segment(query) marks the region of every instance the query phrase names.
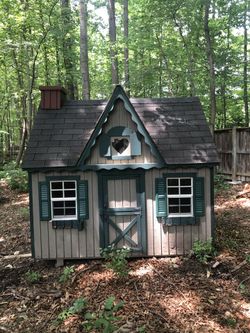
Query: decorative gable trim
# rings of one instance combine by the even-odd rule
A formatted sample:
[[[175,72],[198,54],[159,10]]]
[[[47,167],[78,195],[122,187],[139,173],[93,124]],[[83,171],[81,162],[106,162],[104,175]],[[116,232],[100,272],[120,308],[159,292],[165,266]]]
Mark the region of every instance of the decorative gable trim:
[[[138,133],[127,127],[121,126],[116,126],[112,128],[106,133],[101,134],[101,138],[99,150],[100,150],[100,155],[109,159],[117,159],[113,156],[112,155],[111,138],[117,136],[128,137],[131,147],[131,152],[130,156],[125,156],[124,158],[121,156],[116,158],[119,159],[130,159],[136,156],[141,155],[141,142],[139,136],[138,138]]]
[[[85,148],[78,161],[77,166],[81,169],[83,168],[87,158],[90,156],[92,147],[96,144],[97,137],[102,133],[103,126],[108,120],[108,116],[113,109],[115,105],[115,101],[119,99],[123,101],[125,108],[130,114],[133,122],[136,123],[138,132],[143,136],[146,143],[149,147],[152,154],[157,158],[159,162],[159,166],[164,166],[165,162],[152,139],[143,124],[140,118],[134,108],[125,92],[121,86],[117,85],[101,116],[100,117],[94,130],[88,142],[85,147]]]

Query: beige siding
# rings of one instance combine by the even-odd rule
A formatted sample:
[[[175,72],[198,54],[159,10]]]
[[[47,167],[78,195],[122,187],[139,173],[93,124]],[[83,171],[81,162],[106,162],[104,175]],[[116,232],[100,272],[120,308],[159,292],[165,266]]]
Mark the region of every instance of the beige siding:
[[[94,258],[99,256],[99,216],[97,174],[94,172],[89,171],[82,173],[48,173],[44,174],[40,173],[33,173],[32,178],[33,204],[34,241],[35,258],[51,259],[62,258]],[[56,176],[54,175],[62,176],[75,175],[79,175],[82,180],[84,179],[88,180],[89,188],[89,204],[90,212],[89,219],[85,221],[85,228],[81,231],[74,229],[52,229],[52,223],[48,221],[40,221],[39,210],[39,182],[44,181],[46,176]]]
[[[93,171],[69,173],[33,173],[32,178],[33,204],[34,238],[34,249],[36,258],[52,259],[61,258],[94,258],[99,257],[99,216],[98,193],[98,179],[97,174]],[[210,203],[211,199],[210,182],[210,169],[198,169],[178,169],[173,172],[196,172],[201,176],[205,178],[205,216],[201,218],[199,225],[185,226],[165,226],[156,218],[155,205],[155,178],[161,177],[163,173],[172,172],[174,170],[161,169],[163,170],[152,169],[145,172],[146,221],[147,235],[147,255],[152,256],[162,256],[188,253],[192,247],[195,240],[208,240],[211,236],[211,210]],[[39,196],[38,189],[39,181],[44,181],[46,176],[56,176],[54,175],[62,176],[75,175],[79,175],[81,179],[88,179],[89,189],[89,219],[85,222],[85,226],[83,230],[79,231],[75,229],[52,229],[52,222],[40,221],[39,212]],[[136,200],[132,195],[128,188],[133,185],[134,180],[130,180],[130,186],[117,185],[113,190],[116,200],[122,192],[123,201],[122,206],[133,205]],[[130,217],[122,217],[123,228],[126,228]],[[132,239],[137,240],[135,231],[131,230],[131,234]],[[118,207],[116,202],[111,200],[111,206]],[[112,183],[109,188],[112,192]],[[117,237],[113,229],[114,233],[113,237]],[[112,200],[112,193],[110,197]]]
[[[132,159],[126,160],[111,160],[100,156],[99,151],[99,144],[101,140],[97,139],[96,143],[92,149],[90,157],[88,159],[86,164],[90,165],[101,164],[126,164],[157,163],[157,160],[155,156],[153,156],[148,145],[145,142],[144,137],[141,141],[142,145],[142,154]],[[107,121],[103,127],[103,132],[106,133],[114,126],[123,126],[128,127],[135,131],[137,130],[137,126],[132,120],[131,116],[129,112],[125,110],[123,102],[119,101],[116,105],[114,109],[110,114]]]
[[[210,203],[211,199],[210,190],[210,169],[194,169],[190,168],[188,169],[179,169],[171,170],[163,169],[159,170],[153,169],[146,171],[146,183],[145,185],[146,191],[145,195],[146,199],[147,235],[148,255],[152,256],[171,255],[176,255],[188,253],[192,247],[195,240],[206,240],[211,238],[211,208]],[[197,173],[197,175],[205,178],[205,216],[200,219],[200,223],[196,225],[178,226],[165,226],[156,218],[155,205],[155,199],[154,186],[155,178],[161,177],[163,173],[169,173],[178,172],[176,173],[186,172]]]

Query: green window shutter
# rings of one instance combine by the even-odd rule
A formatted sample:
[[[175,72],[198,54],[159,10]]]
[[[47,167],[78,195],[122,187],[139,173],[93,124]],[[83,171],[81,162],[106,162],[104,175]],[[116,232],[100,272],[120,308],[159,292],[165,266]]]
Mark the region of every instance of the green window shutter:
[[[84,180],[79,182],[78,191],[78,208],[79,220],[81,221],[85,220],[89,218],[89,208],[88,189],[88,181],[86,180]]]
[[[195,179],[194,177],[195,185],[194,189],[195,199],[194,197],[195,203],[194,201],[195,215],[196,217],[200,217],[205,215],[205,209],[204,190],[204,178],[202,177],[196,177]]]
[[[49,220],[51,218],[50,215],[50,201],[49,190],[49,186],[47,182],[39,182],[39,194],[40,212],[40,220],[45,221]]]
[[[111,157],[111,153],[110,140],[110,136],[105,133],[104,132],[101,136],[101,138],[99,146],[99,150],[100,156],[105,157]]]
[[[159,217],[166,217],[167,215],[167,209],[166,190],[166,179],[164,178],[156,178],[155,183],[156,204],[156,216]]]

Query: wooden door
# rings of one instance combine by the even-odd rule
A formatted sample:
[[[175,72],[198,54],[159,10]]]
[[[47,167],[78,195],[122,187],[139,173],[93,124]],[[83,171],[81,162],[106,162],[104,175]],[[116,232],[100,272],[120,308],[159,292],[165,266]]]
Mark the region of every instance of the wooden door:
[[[118,248],[127,247],[131,248],[135,254],[141,254],[145,253],[146,243],[145,209],[144,178],[143,174],[124,174],[122,171],[122,175],[101,175],[101,185],[99,190],[101,191],[101,231],[101,247],[106,247],[112,245]]]

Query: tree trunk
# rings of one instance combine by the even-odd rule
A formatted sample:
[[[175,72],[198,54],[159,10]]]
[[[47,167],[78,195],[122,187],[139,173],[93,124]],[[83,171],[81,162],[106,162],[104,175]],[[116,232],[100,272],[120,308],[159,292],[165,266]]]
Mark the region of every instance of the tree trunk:
[[[63,42],[62,49],[64,63],[66,78],[66,87],[68,95],[71,99],[74,99],[76,94],[76,88],[74,82],[74,65],[72,57],[73,53],[73,40],[71,34],[71,14],[70,1],[68,0],[61,0],[61,10],[62,28],[63,34],[62,38]]]
[[[244,93],[244,99],[245,119],[245,124],[248,128],[249,124],[249,112],[248,93],[248,80],[247,82],[248,76],[248,49],[247,51],[248,39],[247,21],[248,5],[248,0],[245,0],[244,17],[244,58],[243,81],[244,89],[243,87]]]
[[[62,84],[61,73],[60,61],[59,48],[58,38],[56,36],[55,38],[55,51],[56,65],[57,81],[57,82],[60,86]]]
[[[125,82],[125,87],[127,91],[128,96],[130,96],[130,87],[129,68],[129,57],[128,38],[128,0],[124,0],[123,6],[124,12],[124,40],[125,44],[124,51],[124,64]]]
[[[50,85],[49,69],[48,49],[46,43],[45,42],[43,45],[43,51],[44,73],[45,83],[48,87],[49,83]],[[41,29],[43,33],[43,36],[46,32],[45,27],[45,25],[42,8],[42,4],[41,0],[39,2],[39,14],[41,21],[40,20]]]
[[[115,85],[119,83],[118,68],[118,62],[116,46],[116,31],[115,12],[115,4],[114,0],[108,0],[107,2],[107,6],[109,18],[109,31],[110,47],[111,67],[112,80],[112,84]]]
[[[187,55],[188,61],[188,71],[189,89],[190,93],[189,91],[190,96],[195,96],[195,92],[194,75],[194,62],[192,54],[189,48],[190,48],[190,46],[186,41],[185,37],[183,33],[183,29],[180,22],[179,24],[176,17],[176,13],[175,12],[173,16],[174,22],[175,24],[178,29],[181,39],[183,43],[184,48]]]
[[[216,103],[215,82],[215,75],[214,64],[213,51],[212,47],[210,31],[209,26],[209,12],[211,1],[207,0],[205,4],[204,26],[204,30],[206,43],[206,52],[208,64],[209,71],[210,93],[210,129],[213,135],[213,133],[215,128],[216,112]]]
[[[83,97],[86,101],[90,99],[90,84],[89,75],[88,54],[88,43],[87,22],[87,0],[81,0],[79,1],[80,11],[80,56],[81,64],[80,64],[82,76],[83,93]]]
[[[22,159],[25,147],[25,144],[27,136],[27,123],[25,118],[23,121],[23,123],[22,136],[19,150],[18,155],[16,159],[16,163],[18,167],[19,166]]]

